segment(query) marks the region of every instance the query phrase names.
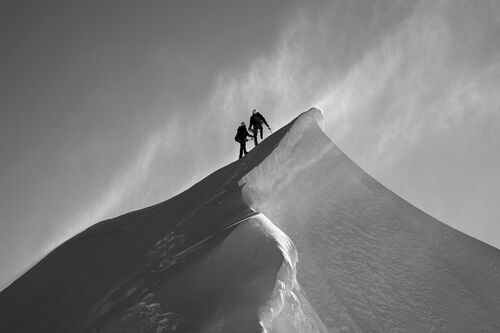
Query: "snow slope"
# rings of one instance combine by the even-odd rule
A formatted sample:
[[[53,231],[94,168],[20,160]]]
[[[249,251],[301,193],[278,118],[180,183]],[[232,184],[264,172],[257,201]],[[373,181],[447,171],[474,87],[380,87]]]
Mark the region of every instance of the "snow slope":
[[[292,239],[298,251],[298,279],[312,305],[330,331],[353,332],[500,332],[500,251],[445,225],[411,205],[381,185],[359,168],[333,144],[320,128],[322,113],[315,108],[300,117],[271,154],[240,181],[245,199],[251,207],[265,214]]]
[[[448,227],[412,206],[378,183],[359,168],[337,148],[321,130],[322,112],[312,108],[265,140],[246,157],[215,172],[188,190],[162,203],[99,223],[61,245],[16,281],[0,293],[0,332],[257,332],[280,333],[307,332],[500,332],[500,297],[500,254],[498,250]]]

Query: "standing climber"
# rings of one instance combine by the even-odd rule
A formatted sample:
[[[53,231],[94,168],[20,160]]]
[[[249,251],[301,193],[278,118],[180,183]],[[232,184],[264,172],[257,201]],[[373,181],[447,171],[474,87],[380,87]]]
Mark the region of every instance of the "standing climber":
[[[252,137],[249,132],[248,132],[246,127],[245,122],[241,122],[240,126],[238,127],[237,132],[234,140],[240,143],[240,147],[239,158],[241,158],[245,155],[247,154],[246,147],[246,141],[248,141],[247,137]]]
[[[263,124],[265,124],[269,130],[271,132],[272,132],[270,127],[267,123],[265,119],[257,110],[258,109],[253,109],[249,124],[249,129],[253,134],[254,142],[256,147],[258,144],[258,139],[257,137],[260,130],[260,138],[262,141],[263,137]]]

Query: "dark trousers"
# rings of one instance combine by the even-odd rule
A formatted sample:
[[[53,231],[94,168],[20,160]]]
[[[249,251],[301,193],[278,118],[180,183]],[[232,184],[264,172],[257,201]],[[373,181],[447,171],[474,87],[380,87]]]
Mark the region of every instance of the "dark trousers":
[[[263,137],[263,128],[261,127],[254,127],[253,130],[253,134],[254,142],[255,146],[258,145],[258,139],[257,137],[260,130],[260,138],[262,141]]]
[[[240,147],[239,158],[241,158],[245,155],[247,154],[246,145],[246,140],[244,141],[240,141],[239,144],[240,142]]]

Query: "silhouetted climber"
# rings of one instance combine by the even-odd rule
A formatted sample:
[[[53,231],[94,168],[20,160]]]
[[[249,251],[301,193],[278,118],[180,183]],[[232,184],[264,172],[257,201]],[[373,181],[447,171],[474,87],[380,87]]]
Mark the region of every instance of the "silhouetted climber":
[[[246,147],[246,142],[248,141],[247,137],[252,137],[249,132],[248,132],[246,127],[245,122],[241,122],[240,126],[238,127],[236,136],[235,137],[235,141],[239,142],[240,143],[240,147],[239,158],[241,158],[245,155],[247,154]]]
[[[249,124],[249,129],[253,134],[253,135],[255,146],[258,145],[258,140],[257,136],[260,130],[260,138],[262,141],[263,137],[263,126],[261,125],[265,124],[269,130],[271,132],[272,132],[270,127],[267,123],[265,119],[257,110],[258,109],[253,109]]]

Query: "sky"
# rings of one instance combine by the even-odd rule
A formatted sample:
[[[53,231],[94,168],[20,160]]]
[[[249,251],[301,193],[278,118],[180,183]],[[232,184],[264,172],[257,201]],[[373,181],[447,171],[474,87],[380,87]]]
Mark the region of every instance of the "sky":
[[[395,193],[447,224],[500,249],[500,243],[500,155],[500,3],[496,0],[331,0],[256,0],[87,1],[83,2],[6,0],[0,3],[0,115],[0,289],[58,244],[98,221],[166,200],[238,157],[238,147],[232,138],[240,121],[248,121],[252,108],[259,108],[274,130],[282,126],[313,105],[324,110],[326,134],[355,162]]]

